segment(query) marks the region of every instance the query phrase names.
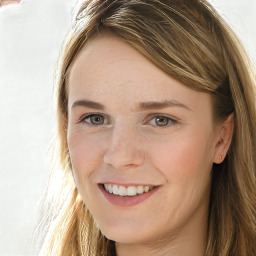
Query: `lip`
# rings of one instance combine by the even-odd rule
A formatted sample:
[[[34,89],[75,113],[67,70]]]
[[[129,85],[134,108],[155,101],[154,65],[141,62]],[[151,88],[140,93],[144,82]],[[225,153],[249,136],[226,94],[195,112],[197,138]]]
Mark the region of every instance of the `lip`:
[[[141,203],[153,195],[160,187],[161,186],[158,186],[150,191],[147,192],[139,195],[133,196],[128,196],[124,197],[108,193],[103,187],[102,184],[98,184],[98,186],[101,191],[107,200],[114,205],[119,206],[124,206],[128,207],[129,206],[133,206],[137,205]],[[125,187],[130,186],[126,184]]]
[[[102,185],[104,184],[108,184],[122,186],[126,187],[126,188],[130,186],[136,186],[134,187],[141,186],[153,186],[157,187],[159,185],[156,185],[148,183],[149,184],[145,183],[147,184],[137,183],[123,183],[110,181],[108,182],[103,182],[97,183]]]

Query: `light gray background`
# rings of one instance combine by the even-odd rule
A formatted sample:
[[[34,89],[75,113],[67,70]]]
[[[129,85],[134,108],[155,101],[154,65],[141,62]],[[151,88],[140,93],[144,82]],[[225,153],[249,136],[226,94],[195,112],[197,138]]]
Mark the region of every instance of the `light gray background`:
[[[52,108],[52,85],[54,68],[61,43],[71,23],[71,13],[75,0],[23,0],[22,4],[4,7],[0,9],[0,167],[0,255],[36,255],[36,249],[31,241],[37,218],[38,203],[45,189],[50,169],[50,157],[49,153],[50,143],[54,133],[54,118]],[[211,1],[240,37],[252,59],[256,64],[256,50],[254,46],[256,41],[256,0],[216,0]]]

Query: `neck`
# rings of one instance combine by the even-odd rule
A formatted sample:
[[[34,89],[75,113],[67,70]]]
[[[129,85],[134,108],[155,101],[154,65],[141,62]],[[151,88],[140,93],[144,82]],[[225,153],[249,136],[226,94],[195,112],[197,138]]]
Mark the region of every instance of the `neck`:
[[[196,227],[194,225],[188,229],[182,230],[171,235],[168,235],[168,238],[161,239],[157,240],[156,239],[151,242],[135,244],[134,243],[128,244],[130,243],[116,243],[116,248],[117,256],[128,256],[132,255],[141,256],[147,255],[148,256],[178,256],[204,256],[205,254],[207,239],[207,219],[201,220]]]
[[[196,239],[192,239],[188,240],[186,238],[183,240],[175,240],[168,242],[168,244],[163,245],[162,243],[146,244],[124,244],[116,243],[116,248],[117,256],[128,256],[132,255],[141,256],[147,255],[148,256],[178,256],[176,255],[183,256],[204,256],[206,245],[206,240],[204,243],[202,242],[197,241]]]

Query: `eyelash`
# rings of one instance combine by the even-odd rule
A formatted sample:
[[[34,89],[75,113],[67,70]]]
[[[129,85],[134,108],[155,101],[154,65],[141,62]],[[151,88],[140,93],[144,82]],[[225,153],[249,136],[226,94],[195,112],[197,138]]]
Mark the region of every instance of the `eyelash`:
[[[83,116],[79,119],[78,123],[85,123],[90,126],[97,127],[99,127],[106,124],[105,121],[105,120],[109,119],[103,114],[99,113],[92,113]],[[162,118],[167,119],[168,123],[168,124],[163,126],[159,125],[151,125],[159,128],[160,129],[165,129],[172,125],[174,125],[178,124],[178,120],[175,119],[167,116],[166,115],[158,114],[154,114],[150,115],[150,118],[145,122],[148,123],[153,120],[157,118]],[[102,117],[104,118],[103,123],[104,124],[93,124],[90,122],[86,121],[86,119],[89,119],[96,116],[103,118]]]
[[[98,125],[90,123],[85,120],[96,116],[103,117],[104,119],[104,123],[106,119],[107,121],[107,117],[103,114],[99,113],[92,113],[90,114],[85,115],[80,118],[78,123],[86,123],[87,125],[94,126],[94,127],[101,126],[101,124]]]
[[[153,121],[154,119],[155,121],[153,122],[157,122],[156,121],[157,118],[162,119],[167,119],[167,125],[162,125],[164,126],[158,125],[153,125],[151,126],[155,126],[159,128],[160,129],[165,129],[173,125],[176,125],[178,122],[178,120],[168,116],[159,114],[153,114],[155,115],[151,115],[151,117],[149,119],[148,121],[147,119],[147,123]]]

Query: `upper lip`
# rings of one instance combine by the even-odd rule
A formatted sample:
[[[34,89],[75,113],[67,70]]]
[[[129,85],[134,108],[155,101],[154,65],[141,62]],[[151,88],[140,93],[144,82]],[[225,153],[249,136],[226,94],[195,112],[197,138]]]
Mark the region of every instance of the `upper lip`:
[[[125,183],[122,183],[110,181],[106,182],[99,183],[100,185],[107,184],[122,186],[126,187],[133,186],[155,186],[153,187],[160,186],[155,184],[149,183],[127,183],[129,182]]]

